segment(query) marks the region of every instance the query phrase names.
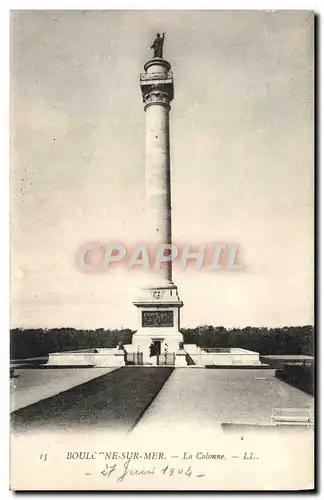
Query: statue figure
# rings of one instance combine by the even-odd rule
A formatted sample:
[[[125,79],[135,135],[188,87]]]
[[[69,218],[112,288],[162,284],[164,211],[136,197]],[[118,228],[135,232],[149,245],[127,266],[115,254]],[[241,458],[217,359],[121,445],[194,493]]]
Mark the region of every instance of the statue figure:
[[[164,32],[161,38],[160,32],[159,34],[158,32],[157,35],[150,48],[154,50],[154,57],[162,58],[163,56],[163,46],[165,34]]]

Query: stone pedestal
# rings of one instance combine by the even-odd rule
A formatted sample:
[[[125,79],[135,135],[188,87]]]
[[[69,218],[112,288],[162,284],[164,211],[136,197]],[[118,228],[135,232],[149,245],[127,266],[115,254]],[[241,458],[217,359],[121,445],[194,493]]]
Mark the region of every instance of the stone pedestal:
[[[186,358],[187,354],[186,353],[183,349],[176,352],[175,366],[180,367],[182,367],[187,366],[187,362]]]
[[[179,351],[179,343],[183,341],[183,337],[179,330],[180,322],[180,316],[179,311],[183,304],[179,299],[177,287],[173,284],[167,284],[164,286],[148,287],[142,290],[138,300],[132,303],[138,308],[138,328],[133,337],[132,343],[134,348],[144,353],[144,357],[148,358],[150,354],[150,346],[154,345],[156,350],[155,354],[167,351],[171,353]]]

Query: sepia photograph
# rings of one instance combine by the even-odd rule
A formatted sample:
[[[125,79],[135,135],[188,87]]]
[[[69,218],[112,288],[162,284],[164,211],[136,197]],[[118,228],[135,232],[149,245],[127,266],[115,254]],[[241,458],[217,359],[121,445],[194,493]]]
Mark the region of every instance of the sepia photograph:
[[[315,15],[311,10],[11,10],[10,15],[10,489],[16,491],[310,491],[314,489],[314,384],[314,73]]]

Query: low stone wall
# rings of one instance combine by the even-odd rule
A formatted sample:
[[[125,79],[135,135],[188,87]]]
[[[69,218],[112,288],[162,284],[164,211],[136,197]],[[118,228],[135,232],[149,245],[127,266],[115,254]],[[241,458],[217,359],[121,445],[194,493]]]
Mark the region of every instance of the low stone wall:
[[[175,353],[175,366],[185,366],[192,364],[203,367],[209,365],[222,366],[228,366],[232,365],[241,366],[255,366],[260,365],[259,353],[238,348],[234,348],[224,352],[209,352],[195,345],[189,344],[185,344],[183,350],[180,350]],[[84,351],[73,351],[53,353],[49,354],[47,366],[82,366],[109,367],[124,366],[126,363],[126,352],[130,354],[135,351],[128,348],[131,346],[125,346],[125,351],[116,349],[99,348],[94,350]],[[143,363],[153,361],[147,354],[147,359],[143,356]]]
[[[228,351],[224,352],[208,352],[196,346],[186,345],[184,347],[186,352],[188,353],[194,364],[199,366],[214,365],[221,366],[240,365],[244,366],[256,365],[260,365],[259,353],[252,351],[245,350],[240,348],[233,348]]]
[[[184,344],[184,349],[187,353],[191,355],[192,354],[201,354],[199,353],[203,352],[201,348],[194,344]]]
[[[138,352],[137,351],[137,347],[132,344],[127,344],[123,345],[124,350],[128,353]]]
[[[97,349],[101,352],[74,352],[70,351],[66,352],[50,353],[47,365],[58,366],[85,366],[106,367],[125,366],[125,356],[123,351],[112,349]]]
[[[185,351],[186,350],[180,350],[175,353],[176,354],[175,359],[175,366],[182,367],[187,366],[187,355]]]

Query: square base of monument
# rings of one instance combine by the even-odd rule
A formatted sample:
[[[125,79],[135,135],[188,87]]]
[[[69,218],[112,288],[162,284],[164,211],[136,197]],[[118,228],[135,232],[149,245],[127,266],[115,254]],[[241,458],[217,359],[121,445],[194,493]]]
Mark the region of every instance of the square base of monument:
[[[137,307],[138,321],[138,330],[134,335],[132,341],[132,350],[143,353],[144,360],[148,361],[150,357],[166,353],[176,353],[179,349],[179,344],[183,341],[183,337],[179,330],[180,320],[180,316],[179,311],[183,304],[179,297],[177,287],[172,283],[167,283],[154,286],[149,286],[141,290],[138,300],[132,303]]]

